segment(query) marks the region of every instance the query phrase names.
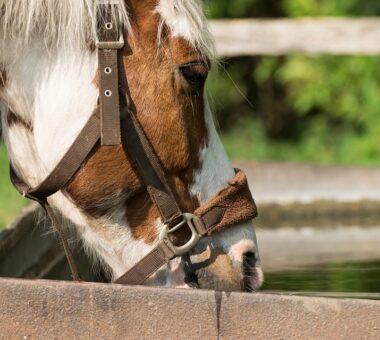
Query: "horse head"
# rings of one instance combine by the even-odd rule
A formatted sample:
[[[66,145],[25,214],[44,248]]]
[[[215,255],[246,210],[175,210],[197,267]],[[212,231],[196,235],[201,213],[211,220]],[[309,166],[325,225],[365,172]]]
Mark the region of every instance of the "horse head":
[[[122,105],[132,111],[164,171],[176,201],[182,211],[192,212],[213,197],[235,176],[235,172],[225,152],[217,133],[204,88],[209,71],[214,59],[212,41],[200,2],[195,0],[130,0],[123,2],[114,1],[114,20],[123,25],[125,45],[119,53],[119,70],[121,87],[128,91],[128,96],[121,99]],[[48,176],[72,144],[98,104],[100,81],[96,42],[97,0],[67,0],[54,3],[18,0],[0,0],[0,6],[5,10],[0,16],[3,47],[0,53],[2,78],[0,90],[1,98],[6,107],[2,116],[3,133],[12,165],[19,176],[30,186],[36,186]],[[108,270],[113,280],[119,278],[155,247],[165,226],[156,205],[152,201],[136,166],[122,145],[102,145],[98,143],[86,160],[64,188],[48,198],[48,202],[74,224],[87,252],[94,256]],[[252,223],[248,221],[203,238],[190,252],[169,262],[147,280],[145,284],[178,287],[192,286],[222,290],[256,290],[263,282],[256,239]],[[176,236],[179,240],[187,238],[186,232],[179,232]]]

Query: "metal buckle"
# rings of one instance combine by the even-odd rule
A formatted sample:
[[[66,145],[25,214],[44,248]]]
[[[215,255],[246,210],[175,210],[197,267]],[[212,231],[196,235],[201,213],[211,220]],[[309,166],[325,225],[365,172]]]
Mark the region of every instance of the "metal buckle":
[[[184,219],[180,223],[170,229],[167,225],[161,232],[160,235],[160,240],[164,241],[164,242],[173,252],[177,256],[181,256],[189,252],[193,248],[194,248],[202,237],[197,231],[195,225],[195,221],[199,219],[198,217],[190,213],[186,213],[182,215]],[[169,236],[171,234],[185,226],[188,226],[192,234],[190,240],[182,246],[178,246],[174,245]]]
[[[123,35],[121,33],[118,41],[99,41],[98,37],[96,40],[96,47],[99,49],[119,49],[123,48],[125,43]]]

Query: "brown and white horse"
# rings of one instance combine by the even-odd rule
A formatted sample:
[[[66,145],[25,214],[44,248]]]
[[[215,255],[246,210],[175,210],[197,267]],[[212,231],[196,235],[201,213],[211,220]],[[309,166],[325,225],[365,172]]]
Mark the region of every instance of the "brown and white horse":
[[[206,21],[199,0],[128,0],[118,5],[115,15],[128,31],[128,46],[122,51],[122,60],[138,119],[167,173],[176,197],[184,211],[192,211],[219,191],[234,175],[234,170],[226,155],[215,128],[212,115],[204,91],[213,49]],[[2,102],[2,124],[4,137],[12,165],[29,185],[36,186],[49,174],[68,149],[92,113],[98,99],[97,53],[94,44],[96,32],[96,0],[59,0],[55,1],[23,0],[0,0],[1,41],[0,62],[1,71],[0,94]],[[157,209],[152,204],[133,166],[121,147],[98,147],[64,190],[50,197],[49,202],[73,223],[87,251],[108,268],[114,280],[130,268],[156,245],[162,225]],[[254,230],[250,222],[229,229],[203,239],[189,255],[173,261],[148,280],[146,284],[176,287],[192,286],[196,281],[198,287],[222,290],[256,290],[263,282]]]

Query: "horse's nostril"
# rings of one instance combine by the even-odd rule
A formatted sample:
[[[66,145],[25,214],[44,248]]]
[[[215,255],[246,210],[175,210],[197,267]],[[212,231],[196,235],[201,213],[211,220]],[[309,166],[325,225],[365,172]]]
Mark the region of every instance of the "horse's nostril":
[[[257,261],[257,257],[255,253],[253,252],[247,252],[243,254],[243,262],[242,266],[244,278],[243,281],[245,291],[246,291],[250,292],[254,290],[254,288],[252,284],[252,280],[254,280],[255,276],[255,269]]]
[[[251,272],[251,270],[255,267],[257,260],[256,254],[253,252],[247,252],[243,254],[243,265],[244,273],[246,270]]]
[[[194,273],[186,275],[185,280],[185,282],[189,287],[194,288],[199,288],[198,278],[196,274]]]

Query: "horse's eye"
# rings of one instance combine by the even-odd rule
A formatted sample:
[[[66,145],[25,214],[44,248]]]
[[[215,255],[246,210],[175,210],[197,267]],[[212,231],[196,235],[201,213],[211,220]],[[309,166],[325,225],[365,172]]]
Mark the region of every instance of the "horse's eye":
[[[208,65],[204,62],[200,61],[195,61],[197,62],[193,62],[186,64],[180,66],[179,69],[182,75],[191,86],[198,89],[199,88],[203,86],[206,80],[208,75],[209,69]]]

